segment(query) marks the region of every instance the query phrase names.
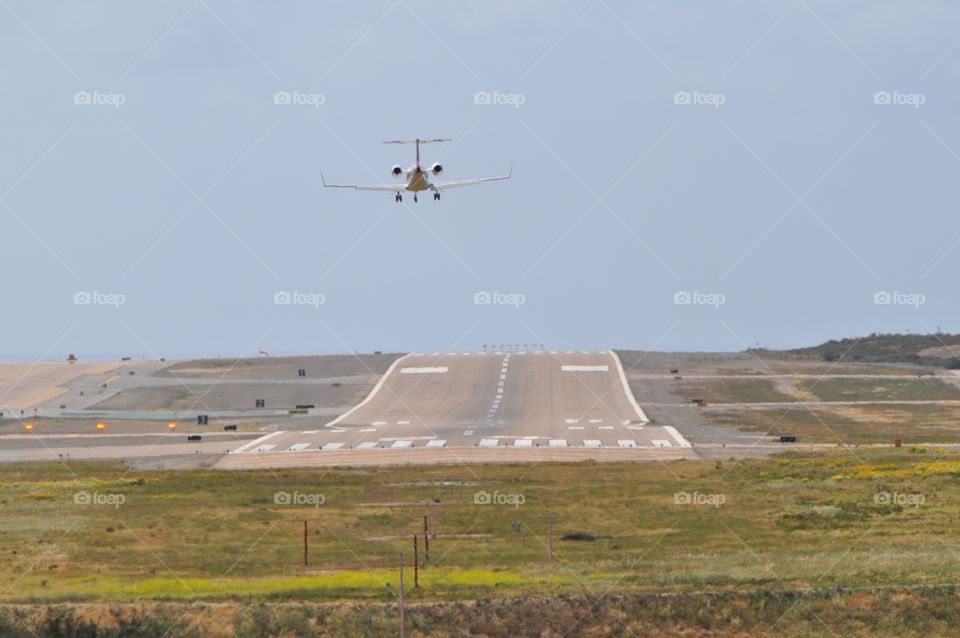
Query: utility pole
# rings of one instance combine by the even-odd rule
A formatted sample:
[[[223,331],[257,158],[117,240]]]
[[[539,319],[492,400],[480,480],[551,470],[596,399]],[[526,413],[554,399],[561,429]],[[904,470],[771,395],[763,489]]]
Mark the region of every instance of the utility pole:
[[[303,530],[303,552],[304,567],[308,567],[308,522],[304,519]]]
[[[419,585],[418,580],[418,565],[419,561],[418,550],[418,537],[415,533],[413,536],[414,554],[414,563],[415,585],[415,589],[418,589]]]

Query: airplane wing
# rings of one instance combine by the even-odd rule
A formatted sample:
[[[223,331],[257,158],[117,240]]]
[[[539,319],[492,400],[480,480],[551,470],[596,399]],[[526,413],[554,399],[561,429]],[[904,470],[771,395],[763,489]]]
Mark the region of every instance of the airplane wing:
[[[324,187],[329,188],[349,188],[357,190],[379,191],[396,192],[402,192],[406,191],[406,183],[386,184],[360,185],[346,184],[332,184],[326,183],[323,174],[321,173],[322,182]]]
[[[500,176],[448,181],[444,182],[435,182],[431,184],[433,190],[440,191],[453,188],[480,184],[486,182],[511,179],[512,175],[512,165],[507,175]]]

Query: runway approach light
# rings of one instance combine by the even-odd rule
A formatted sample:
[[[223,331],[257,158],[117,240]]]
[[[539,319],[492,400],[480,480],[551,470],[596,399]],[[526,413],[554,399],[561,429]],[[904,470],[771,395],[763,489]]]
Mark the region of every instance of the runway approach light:
[[[34,424],[32,423],[26,423],[25,425],[25,429],[28,431],[32,431],[34,428]]]
[[[96,424],[96,428],[99,430],[103,430],[106,428],[106,424],[104,422],[100,422]]]
[[[168,429],[172,430],[176,429],[177,425],[175,422],[169,422],[167,425]]]

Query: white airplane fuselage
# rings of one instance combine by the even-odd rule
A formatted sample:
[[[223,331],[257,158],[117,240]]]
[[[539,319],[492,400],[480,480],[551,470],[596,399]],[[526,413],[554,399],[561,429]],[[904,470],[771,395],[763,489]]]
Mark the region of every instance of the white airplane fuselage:
[[[421,167],[416,165],[409,168],[406,172],[406,178],[407,182],[405,187],[398,185],[398,190],[403,189],[409,192],[420,192],[433,189],[427,178],[428,172]]]

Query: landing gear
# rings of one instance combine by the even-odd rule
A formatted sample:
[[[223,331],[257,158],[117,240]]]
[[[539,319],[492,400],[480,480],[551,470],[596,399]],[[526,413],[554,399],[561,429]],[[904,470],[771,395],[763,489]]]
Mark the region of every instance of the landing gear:
[[[395,201],[398,202],[402,202],[402,196],[399,192],[395,194]]]
[[[435,201],[439,201],[440,199],[440,193],[441,192],[437,191],[433,193],[433,198]]]
[[[418,200],[417,196],[418,195],[414,194],[414,202],[417,202]]]

